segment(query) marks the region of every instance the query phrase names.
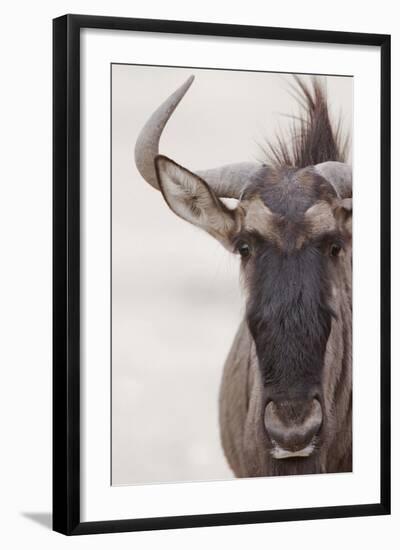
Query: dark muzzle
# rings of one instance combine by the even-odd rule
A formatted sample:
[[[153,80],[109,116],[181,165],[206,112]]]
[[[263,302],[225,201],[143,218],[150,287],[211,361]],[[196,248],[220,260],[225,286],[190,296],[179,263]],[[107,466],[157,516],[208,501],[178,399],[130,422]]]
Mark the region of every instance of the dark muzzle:
[[[310,400],[296,400],[275,402],[270,400],[265,409],[264,419],[265,427],[272,444],[271,455],[277,459],[295,457],[306,457],[311,455],[314,451],[323,418],[321,405],[317,399]]]

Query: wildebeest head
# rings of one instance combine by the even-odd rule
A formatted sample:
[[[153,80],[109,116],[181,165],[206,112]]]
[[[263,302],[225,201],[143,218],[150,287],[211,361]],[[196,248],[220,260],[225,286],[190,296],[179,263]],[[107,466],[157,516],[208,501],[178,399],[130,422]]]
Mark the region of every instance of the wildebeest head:
[[[156,110],[143,129],[137,141],[135,155],[137,167],[148,183],[160,190],[168,205],[175,214],[206,231],[221,242],[225,248],[241,256],[242,272],[247,294],[246,316],[249,329],[254,341],[262,380],[264,424],[272,455],[275,459],[310,456],[323,437],[324,407],[323,374],[324,360],[333,322],[338,315],[336,296],[344,266],[349,260],[351,252],[351,168],[339,160],[337,141],[331,128],[324,97],[318,83],[314,81],[314,95],[300,82],[309,106],[308,117],[303,123],[292,156],[288,147],[272,148],[274,159],[270,164],[240,163],[211,170],[192,172],[159,153],[158,143],[165,124],[193,81],[192,77]],[[231,209],[222,201],[223,197],[239,199],[236,208]]]

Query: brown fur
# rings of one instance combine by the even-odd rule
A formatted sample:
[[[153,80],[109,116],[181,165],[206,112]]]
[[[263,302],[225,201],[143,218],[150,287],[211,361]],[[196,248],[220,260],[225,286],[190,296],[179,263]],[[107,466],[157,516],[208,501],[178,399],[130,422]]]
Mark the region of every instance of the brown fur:
[[[282,246],[282,242],[279,229],[279,216],[276,216],[262,200],[261,198],[257,196],[242,202],[241,207],[244,213],[241,225],[240,230],[250,232],[257,232],[263,237],[274,243],[277,246]]]
[[[347,202],[331,198],[329,202],[318,200],[296,221],[298,228],[303,226],[303,232],[295,232],[297,243],[301,237],[304,243],[326,233],[339,231],[346,239],[346,246],[337,259],[339,263],[330,267],[329,276],[331,289],[330,306],[335,313],[325,351],[322,380],[324,411],[323,430],[321,436],[321,445],[310,459],[292,458],[277,461],[271,457],[271,444],[266,433],[263,420],[265,404],[263,395],[264,387],[254,342],[245,319],[240,326],[225,364],[220,393],[220,427],[222,443],[227,460],[236,476],[241,477],[337,472],[352,471],[352,354],[351,235],[351,219],[346,211]],[[261,205],[257,197],[253,207],[249,198],[246,206],[251,213],[250,218],[255,230],[273,235],[276,242],[284,243],[284,218],[271,212],[268,207]]]
[[[245,321],[240,326],[225,364],[220,393],[220,416],[221,438],[226,458],[235,475],[241,477],[280,475],[286,473],[281,469],[285,461],[287,475],[314,473],[344,472],[352,470],[352,384],[351,351],[352,347],[351,330],[351,262],[348,254],[341,259],[346,276],[346,284],[335,286],[335,299],[338,317],[333,323],[325,355],[323,388],[325,405],[324,426],[324,443],[312,461],[294,458],[281,461],[279,472],[275,467],[275,461],[270,454],[270,448],[263,421],[263,388],[254,343]]]

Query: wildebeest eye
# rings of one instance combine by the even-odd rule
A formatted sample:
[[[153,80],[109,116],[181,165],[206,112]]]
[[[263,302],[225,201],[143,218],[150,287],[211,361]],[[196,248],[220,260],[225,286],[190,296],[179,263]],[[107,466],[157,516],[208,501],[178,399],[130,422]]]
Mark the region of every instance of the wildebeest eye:
[[[242,241],[242,242],[239,243],[237,247],[237,250],[242,257],[244,258],[249,256],[250,254],[250,247],[248,243]]]
[[[332,244],[330,248],[330,256],[335,257],[337,257],[339,254],[341,250],[341,246],[337,244]]]

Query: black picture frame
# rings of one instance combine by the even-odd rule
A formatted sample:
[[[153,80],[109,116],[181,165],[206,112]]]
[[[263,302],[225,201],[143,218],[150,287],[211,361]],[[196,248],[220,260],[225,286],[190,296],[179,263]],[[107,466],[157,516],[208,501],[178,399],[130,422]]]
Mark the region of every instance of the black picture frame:
[[[179,528],[379,515],[390,514],[390,35],[385,35],[206,23],[76,15],[66,15],[53,20],[53,278],[53,497],[53,530],[68,535]],[[243,38],[251,38],[369,46],[379,46],[381,53],[381,270],[381,446],[380,452],[381,476],[381,494],[379,502],[367,504],[265,511],[260,511],[88,522],[81,522],[80,517],[80,31],[85,28],[110,29],[141,32],[149,32]]]

